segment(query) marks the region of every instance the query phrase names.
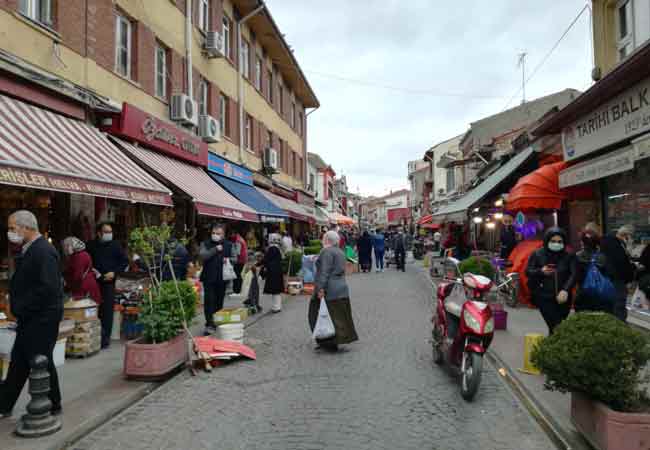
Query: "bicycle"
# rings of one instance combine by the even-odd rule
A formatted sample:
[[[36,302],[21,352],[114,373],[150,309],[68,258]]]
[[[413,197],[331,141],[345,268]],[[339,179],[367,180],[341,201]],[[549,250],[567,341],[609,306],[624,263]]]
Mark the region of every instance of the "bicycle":
[[[512,267],[512,262],[511,262],[498,257],[494,258],[495,274],[495,280],[497,299],[503,302],[510,307],[516,307],[518,304],[518,297],[520,285],[519,282],[520,281],[519,274],[515,272],[508,272],[506,271]]]

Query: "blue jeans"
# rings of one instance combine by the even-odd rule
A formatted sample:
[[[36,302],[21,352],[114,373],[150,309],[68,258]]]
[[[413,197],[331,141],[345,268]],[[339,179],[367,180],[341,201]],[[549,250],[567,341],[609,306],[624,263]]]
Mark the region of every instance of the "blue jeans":
[[[382,250],[374,249],[376,269],[382,269],[383,271],[384,265],[384,250]]]

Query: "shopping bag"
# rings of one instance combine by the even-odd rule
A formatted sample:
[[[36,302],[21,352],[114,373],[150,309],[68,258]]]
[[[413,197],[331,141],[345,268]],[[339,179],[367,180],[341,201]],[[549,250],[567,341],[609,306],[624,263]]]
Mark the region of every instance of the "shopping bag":
[[[237,277],[233,267],[229,259],[225,259],[223,265],[222,277],[223,281],[230,281],[236,279]]]
[[[581,287],[581,291],[584,295],[608,302],[613,303],[617,296],[616,290],[611,280],[601,273],[595,262],[595,255],[589,266],[583,283]]]
[[[248,270],[248,272],[244,275],[241,288],[241,296],[245,299],[249,298],[248,297],[248,293],[250,289],[253,278],[253,272],[252,270]]]
[[[316,322],[313,332],[313,338],[316,340],[322,340],[331,338],[335,336],[335,329],[327,307],[325,299],[321,297],[320,301],[320,305]]]

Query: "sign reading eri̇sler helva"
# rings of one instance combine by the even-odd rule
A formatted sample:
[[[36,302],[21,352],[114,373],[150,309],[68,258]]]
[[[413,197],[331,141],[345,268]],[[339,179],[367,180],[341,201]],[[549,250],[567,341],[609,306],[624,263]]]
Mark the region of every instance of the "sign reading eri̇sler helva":
[[[650,77],[621,93],[592,112],[564,128],[562,138],[565,162],[576,159],[615,143],[635,136],[646,131],[650,131]]]

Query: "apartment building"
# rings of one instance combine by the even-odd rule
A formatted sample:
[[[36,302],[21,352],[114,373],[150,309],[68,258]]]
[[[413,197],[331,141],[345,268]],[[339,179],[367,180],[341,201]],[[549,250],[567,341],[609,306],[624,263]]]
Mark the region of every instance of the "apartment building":
[[[174,120],[192,134],[208,143],[209,152],[252,170],[255,178],[263,178],[265,149],[276,149],[277,157],[268,152],[267,167],[278,163],[274,180],[288,188],[304,188],[306,179],[306,110],[319,107],[318,100],[267,7],[261,2],[254,0],[0,0],[0,70],[6,70],[13,82],[4,81],[0,87],[37,105],[43,96],[24,87],[18,93],[13,87],[20,72],[37,73],[37,81],[50,86],[87,103],[86,119],[91,122],[96,119],[97,104],[117,111],[125,104],[133,105],[146,113],[166,122],[172,121],[170,103],[184,99],[175,114],[186,120]],[[198,116],[212,117],[202,133],[198,125]],[[52,102],[43,106],[53,108]]]

